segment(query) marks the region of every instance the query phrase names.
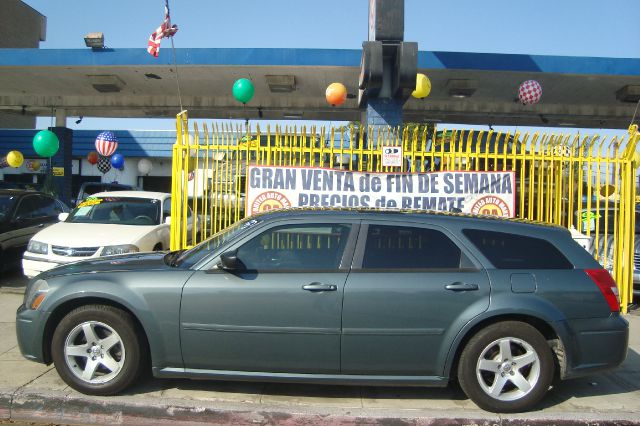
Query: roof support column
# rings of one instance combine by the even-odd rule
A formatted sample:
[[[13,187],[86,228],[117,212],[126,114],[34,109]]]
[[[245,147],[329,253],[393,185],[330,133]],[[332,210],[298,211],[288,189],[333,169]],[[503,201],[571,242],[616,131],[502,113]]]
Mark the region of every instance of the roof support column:
[[[368,136],[368,140],[375,140],[379,130],[386,130],[387,126],[396,127],[401,126],[403,122],[402,108],[405,102],[415,88],[417,68],[417,42],[404,42],[404,0],[369,0],[369,32],[368,41],[363,42],[363,48],[359,81],[359,107],[364,110],[367,129],[373,130],[374,134]]]
[[[66,114],[62,126],[50,127],[47,129],[56,134],[60,142],[60,147],[56,155],[50,158],[50,162],[49,177],[52,181],[52,188],[47,188],[54,191],[61,200],[71,206],[72,195],[72,156],[73,130],[66,127]],[[56,113],[56,124],[59,124],[57,111]]]

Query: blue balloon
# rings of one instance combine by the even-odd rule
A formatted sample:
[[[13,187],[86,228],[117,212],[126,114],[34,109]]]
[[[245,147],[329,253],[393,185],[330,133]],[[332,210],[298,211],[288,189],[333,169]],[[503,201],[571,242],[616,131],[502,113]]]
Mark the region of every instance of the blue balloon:
[[[125,160],[124,161],[124,157],[122,154],[116,153],[118,154],[114,154],[111,158],[111,164],[114,168],[119,169],[123,169]]]

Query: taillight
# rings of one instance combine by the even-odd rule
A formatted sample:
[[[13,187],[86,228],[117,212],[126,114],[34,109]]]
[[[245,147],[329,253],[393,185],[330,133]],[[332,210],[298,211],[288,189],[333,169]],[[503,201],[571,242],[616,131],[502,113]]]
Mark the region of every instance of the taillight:
[[[620,306],[618,291],[617,285],[609,272],[605,269],[587,269],[586,272],[596,284],[605,298],[612,312],[619,312]]]

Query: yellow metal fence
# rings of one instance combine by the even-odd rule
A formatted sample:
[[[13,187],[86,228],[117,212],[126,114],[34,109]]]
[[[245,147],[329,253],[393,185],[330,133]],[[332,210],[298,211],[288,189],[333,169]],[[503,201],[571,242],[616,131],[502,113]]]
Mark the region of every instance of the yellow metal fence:
[[[516,217],[558,224],[582,234],[595,258],[611,271],[618,285],[623,313],[632,300],[635,242],[637,145],[640,135],[635,125],[622,137],[567,135],[559,133],[505,133],[489,131],[439,130],[420,125],[379,131],[368,129],[369,141],[359,126],[294,128],[277,126],[262,131],[258,125],[253,129],[217,124],[189,127],[187,111],[177,115],[177,141],[173,148],[171,249],[185,248],[207,238],[245,216],[246,167],[253,165],[318,167],[369,172],[502,171],[514,171],[516,178]],[[382,167],[382,149],[389,146],[403,146],[403,167]]]

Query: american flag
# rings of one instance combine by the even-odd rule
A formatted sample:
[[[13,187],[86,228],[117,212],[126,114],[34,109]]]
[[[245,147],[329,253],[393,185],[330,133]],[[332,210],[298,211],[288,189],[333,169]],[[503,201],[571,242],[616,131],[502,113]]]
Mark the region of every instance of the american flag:
[[[147,50],[152,56],[157,57],[159,52],[161,40],[166,37],[166,38],[171,37],[177,32],[178,28],[176,25],[171,25],[171,22],[169,12],[168,5],[165,5],[165,16],[164,20],[160,26],[150,35],[148,42],[148,46]]]
[[[100,155],[107,157],[111,156],[116,150],[118,146],[117,139],[113,133],[108,131],[100,133],[96,139],[95,144],[96,149]]]

